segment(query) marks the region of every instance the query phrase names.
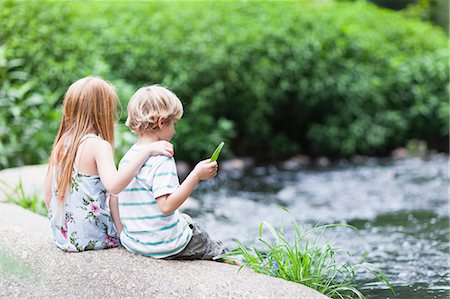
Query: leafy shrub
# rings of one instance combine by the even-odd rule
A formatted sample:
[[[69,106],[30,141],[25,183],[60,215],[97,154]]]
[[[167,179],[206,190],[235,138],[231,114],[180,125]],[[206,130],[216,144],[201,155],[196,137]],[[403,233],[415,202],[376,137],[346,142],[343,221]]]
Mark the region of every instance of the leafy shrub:
[[[446,118],[448,91],[445,87],[448,80],[445,64],[449,53],[442,51],[448,45],[445,36],[439,29],[363,3],[351,4],[308,5],[289,2],[274,6],[269,3],[226,2],[222,3],[202,2],[198,3],[142,3],[127,7],[116,4],[107,8],[106,13],[125,26],[111,26],[105,29],[104,46],[113,48],[105,54],[113,72],[124,79],[142,84],[149,82],[161,82],[173,88],[184,101],[186,108],[186,129],[179,130],[178,139],[189,144],[194,136],[202,135],[201,119],[213,118],[213,122],[222,119],[234,125],[235,133],[229,132],[228,137],[234,136],[230,145],[238,155],[252,154],[266,159],[293,154],[301,150],[314,154],[345,156],[356,154],[380,154],[413,138],[422,138],[427,141],[448,139],[448,125]],[[421,123],[409,111],[425,105],[429,111],[421,116]],[[441,128],[433,135],[419,133],[425,129],[424,121]],[[200,137],[193,142],[189,152],[195,153],[204,138]],[[425,67],[429,76],[416,75]],[[420,93],[406,92],[412,88],[421,89]],[[436,101],[440,112],[435,114]],[[117,13],[126,10],[131,14]]]
[[[31,77],[25,72],[21,70],[24,60],[20,59],[7,60],[5,56],[5,48],[0,46],[0,169],[10,167],[31,164],[47,159],[53,140],[57,130],[59,115],[58,111],[54,109],[51,99],[54,99],[51,94],[47,94],[46,98],[42,95],[35,92],[38,81]]]
[[[28,2],[6,0],[0,3],[0,42],[6,45],[6,58],[20,58],[24,60],[24,70],[30,74],[39,82],[38,91],[41,93],[49,90],[53,93],[57,91],[61,97],[72,82],[82,77],[93,74],[102,75],[108,74],[107,66],[101,59],[99,49],[94,41],[98,34],[94,29],[83,17],[83,5],[49,1],[26,1]]]
[[[178,159],[194,161],[206,157],[219,141],[225,140],[235,154],[277,159],[301,152],[317,155],[346,156],[357,154],[383,154],[398,145],[404,145],[409,139],[422,139],[430,143],[448,140],[448,103],[447,40],[443,30],[364,3],[325,3],[283,2],[276,4],[264,2],[114,2],[32,2],[2,1],[0,5],[0,43],[6,43],[6,59],[24,58],[24,70],[39,82],[35,90],[41,94],[54,93],[58,103],[71,82],[86,75],[100,75],[117,84],[124,108],[133,91],[144,84],[160,83],[172,89],[183,101],[186,113],[179,125],[175,140]],[[54,105],[45,98],[45,105]]]
[[[91,44],[82,42],[90,34],[80,19],[74,19],[75,13],[72,7],[61,2],[46,2],[32,1],[28,2],[12,1],[0,1],[0,42],[1,70],[0,113],[0,168],[19,166],[27,164],[36,164],[47,160],[59,125],[60,117],[60,110],[58,105],[62,100],[65,91],[72,82],[81,77],[97,72],[101,74],[105,66],[98,57]]]

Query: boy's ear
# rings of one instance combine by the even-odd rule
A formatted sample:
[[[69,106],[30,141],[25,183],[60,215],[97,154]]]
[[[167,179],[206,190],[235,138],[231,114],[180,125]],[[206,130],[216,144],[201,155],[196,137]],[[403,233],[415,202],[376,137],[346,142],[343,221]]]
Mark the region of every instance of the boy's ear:
[[[164,125],[164,123],[167,119],[167,117],[159,117],[157,123],[157,127],[160,129],[162,129]]]

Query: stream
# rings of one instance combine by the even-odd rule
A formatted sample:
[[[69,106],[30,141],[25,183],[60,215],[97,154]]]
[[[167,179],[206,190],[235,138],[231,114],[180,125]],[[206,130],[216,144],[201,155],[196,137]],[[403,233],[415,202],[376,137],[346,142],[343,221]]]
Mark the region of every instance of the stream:
[[[286,169],[281,165],[258,166],[241,171],[220,171],[214,180],[202,182],[193,194],[193,204],[185,211],[202,224],[213,238],[223,241],[228,248],[235,248],[237,239],[247,246],[259,246],[259,225],[261,221],[267,221],[277,227],[283,226],[287,235],[293,231],[292,217],[300,224],[310,228],[316,224],[343,223],[356,227],[357,231],[347,228],[331,229],[322,237],[335,247],[348,251],[354,256],[359,257],[365,252],[369,254],[366,260],[382,270],[396,290],[396,296],[383,284],[375,281],[372,275],[366,272],[357,273],[357,285],[368,298],[448,298],[450,289],[449,248],[449,212],[448,193],[449,179],[448,166],[449,160],[447,155],[435,155],[426,159],[410,158],[401,160],[381,159],[368,159],[356,165],[342,160],[326,167],[303,167]],[[289,212],[283,211],[279,206],[286,208]]]

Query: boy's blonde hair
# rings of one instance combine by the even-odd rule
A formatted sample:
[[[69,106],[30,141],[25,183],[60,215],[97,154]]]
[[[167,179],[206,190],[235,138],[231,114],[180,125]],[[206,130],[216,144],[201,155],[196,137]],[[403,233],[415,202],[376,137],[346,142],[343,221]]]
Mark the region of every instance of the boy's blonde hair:
[[[183,116],[183,107],[181,101],[173,92],[162,86],[158,85],[152,85],[150,86],[142,87],[133,95],[128,104],[128,116],[126,122],[126,124],[132,132],[139,134],[142,133],[149,132],[157,127],[157,122],[160,117],[164,117],[168,120],[179,119]]]

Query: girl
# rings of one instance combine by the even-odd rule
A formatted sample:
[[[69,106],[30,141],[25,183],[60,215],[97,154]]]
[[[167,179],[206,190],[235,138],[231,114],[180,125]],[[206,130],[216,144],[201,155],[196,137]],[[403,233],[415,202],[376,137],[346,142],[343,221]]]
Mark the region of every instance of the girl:
[[[150,155],[162,154],[168,157],[172,157],[173,153],[172,145],[168,142],[161,142],[148,146],[124,167],[117,171],[114,161],[113,153],[114,137],[114,119],[117,102],[117,95],[113,86],[100,78],[94,77],[87,77],[77,81],[71,85],[65,95],[63,106],[63,113],[59,131],[54,143],[50,158],[49,167],[45,181],[45,202],[49,212],[49,218],[57,247],[69,252],[116,247],[118,243],[117,235],[114,229],[110,213],[106,206],[107,193],[116,194],[126,187]]]

